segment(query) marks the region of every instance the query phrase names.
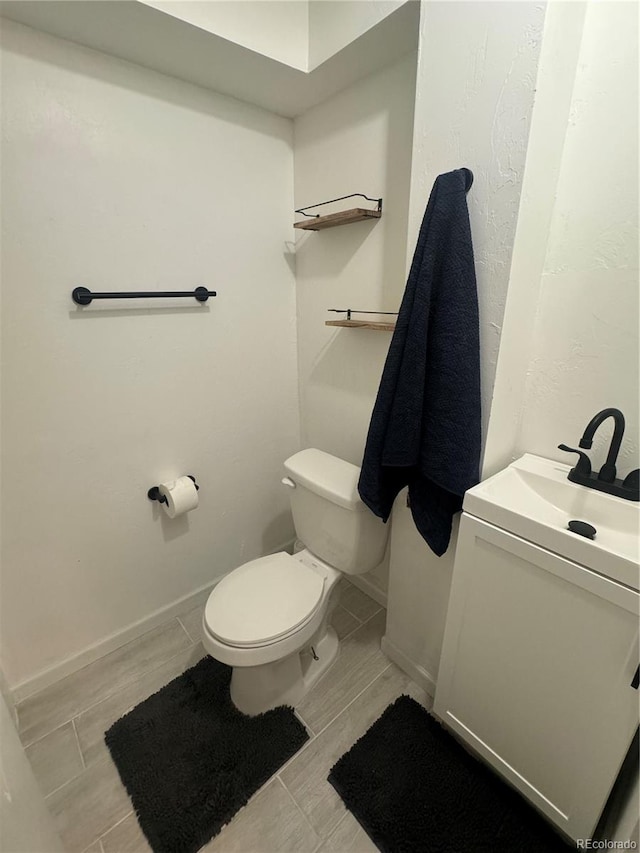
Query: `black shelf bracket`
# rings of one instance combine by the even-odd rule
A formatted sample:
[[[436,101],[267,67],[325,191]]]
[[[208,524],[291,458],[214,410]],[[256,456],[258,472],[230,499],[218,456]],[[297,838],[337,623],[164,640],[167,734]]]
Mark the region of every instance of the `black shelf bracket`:
[[[295,212],[311,218],[319,218],[321,214],[309,214],[305,212],[309,209],[356,197],[360,197],[370,201],[377,202],[377,211],[381,214],[383,198],[372,198],[360,193],[354,193],[345,196],[314,204],[295,210]]]
[[[399,312],[375,311],[361,311],[354,309],[347,308],[349,309],[327,309],[328,312],[345,314],[347,315],[346,319],[351,321],[351,313],[362,314],[389,315],[397,316]]]

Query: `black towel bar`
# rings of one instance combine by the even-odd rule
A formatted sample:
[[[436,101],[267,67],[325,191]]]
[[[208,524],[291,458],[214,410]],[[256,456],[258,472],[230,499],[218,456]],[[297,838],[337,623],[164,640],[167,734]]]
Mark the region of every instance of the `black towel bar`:
[[[176,298],[182,298],[189,297],[194,298],[199,302],[206,302],[209,297],[214,297],[218,294],[203,287],[198,287],[193,291],[166,291],[122,292],[105,292],[93,293],[89,289],[82,287],[76,287],[72,292],[72,298],[75,303],[79,305],[88,305],[95,299],[145,298],[161,298],[165,297]]]

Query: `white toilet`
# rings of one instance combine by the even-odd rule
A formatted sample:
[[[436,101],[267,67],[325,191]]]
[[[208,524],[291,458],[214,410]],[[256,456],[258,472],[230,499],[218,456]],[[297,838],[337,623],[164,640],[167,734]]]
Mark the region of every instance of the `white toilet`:
[[[281,481],[289,487],[294,524],[298,537],[306,547],[293,555],[281,552],[251,561],[232,571],[213,590],[207,602],[203,618],[203,645],[209,654],[232,667],[231,697],[237,708],[247,714],[254,715],[283,704],[295,705],[332,664],[338,653],[338,637],[328,622],[338,596],[337,584],[343,574],[361,574],[374,568],[383,558],[389,527],[370,512],[359,498],[357,487],[360,468],[317,449],[307,449],[293,455],[283,464],[288,476]]]

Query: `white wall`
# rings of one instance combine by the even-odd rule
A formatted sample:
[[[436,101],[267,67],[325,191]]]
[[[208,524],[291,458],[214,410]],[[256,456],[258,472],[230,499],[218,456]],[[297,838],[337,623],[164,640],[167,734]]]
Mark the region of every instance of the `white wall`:
[[[545,12],[545,4],[524,2],[423,2],[417,74],[409,220],[408,259],[409,263],[432,185],[438,174],[467,165],[474,173],[474,183],[468,195],[477,277],[480,317],[483,423],[485,435],[489,413],[526,155]],[[436,681],[456,541],[455,528],[447,555],[437,558],[415,531],[406,503],[400,497],[394,506],[390,560],[389,599],[385,651],[431,692]]]
[[[483,462],[482,477],[486,478],[508,465],[515,457],[520,427],[533,332],[541,279],[544,268],[564,145],[581,45],[587,3],[552,2],[547,8],[536,86],[536,93],[513,250],[511,269]]]
[[[588,421],[599,410],[611,406],[621,408],[628,423],[618,468],[622,475],[639,466],[639,328],[640,314],[638,278],[638,4],[622,2],[592,3],[588,6],[545,261],[539,291],[525,392],[515,455],[530,452],[572,463],[577,458],[556,449],[560,441],[575,447]],[[612,430],[611,421],[598,434],[591,457],[597,468],[604,462]]]
[[[391,333],[325,327],[325,320],[340,319],[340,315],[326,313],[330,307],[396,311],[404,289],[407,219],[415,65],[413,54],[390,68],[363,81],[306,113],[295,121],[295,199],[297,208],[354,192],[384,198],[382,219],[318,232],[296,232],[296,264],[298,303],[298,340],[303,444],[320,448],[360,465],[369,421]],[[375,207],[375,203],[356,198],[316,211],[321,213],[358,206]]]
[[[455,552],[451,547],[439,559],[431,552],[417,530],[410,511],[406,505],[406,490],[402,490],[394,505],[392,516],[387,617],[386,633],[382,642],[383,650],[432,696],[435,688],[443,639]],[[456,516],[453,522],[452,537],[456,540],[459,520]]]
[[[480,317],[483,429],[485,433],[489,414],[523,177],[546,4],[534,2],[446,2],[423,3],[418,67],[409,228],[409,247],[412,252],[431,188],[438,174],[466,165],[474,172],[474,182],[468,196],[477,278]]]
[[[216,0],[209,2],[197,0],[142,0],[147,4],[183,20],[298,69],[308,70],[309,30],[309,11],[308,0]]]
[[[13,687],[204,586],[242,562],[279,547],[293,535],[287,498],[280,486],[282,459],[299,448],[294,275],[287,249],[293,237],[292,124],[286,119],[5,21],[3,25],[3,269],[3,514],[2,635],[7,679]],[[76,284],[99,290],[191,289],[203,283],[220,293],[204,307],[184,301],[102,302],[81,310],[69,298]],[[148,487],[184,473],[195,473],[201,486],[199,509],[171,522],[145,497]]]
[[[326,327],[325,319],[339,319],[339,315],[326,313],[329,308],[351,308],[365,310],[396,311],[404,289],[407,221],[415,67],[415,54],[334,97],[295,120],[295,190],[296,208],[355,192],[384,199],[382,219],[318,232],[296,232],[296,265],[298,302],[298,344],[302,445],[320,448],[356,464],[361,464],[369,422],[391,333]],[[357,206],[375,207],[375,203],[353,198],[325,209],[329,211]],[[376,580],[381,587],[387,587],[384,570]]]
[[[28,760],[19,739],[12,715],[6,703],[4,695],[0,695],[0,848],[6,853],[63,853],[62,845],[54,827],[54,823],[39,789]]]
[[[310,70],[317,67],[329,58],[401,6],[407,0],[339,0],[309,0],[309,35],[308,62]]]
[[[354,41],[404,4],[408,0],[208,0],[141,0],[147,5],[297,69],[311,71]]]

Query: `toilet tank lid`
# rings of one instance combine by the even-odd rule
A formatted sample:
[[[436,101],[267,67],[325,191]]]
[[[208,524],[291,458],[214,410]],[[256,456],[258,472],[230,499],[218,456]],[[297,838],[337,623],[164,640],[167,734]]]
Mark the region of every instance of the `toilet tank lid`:
[[[296,453],[284,462],[286,472],[295,482],[330,501],[353,511],[365,511],[366,507],[359,497],[357,486],[360,473],[359,467],[318,449],[310,448]]]

